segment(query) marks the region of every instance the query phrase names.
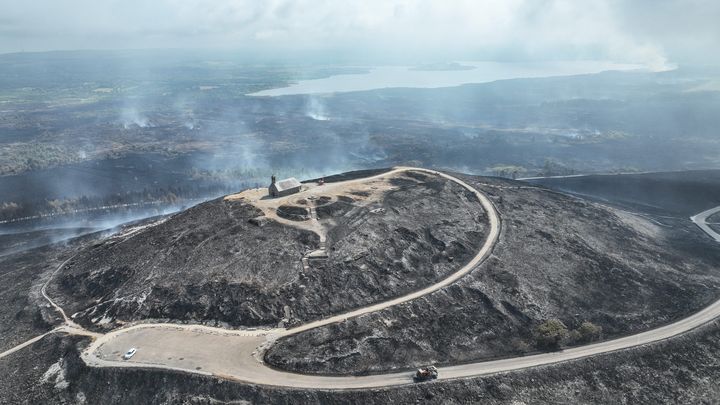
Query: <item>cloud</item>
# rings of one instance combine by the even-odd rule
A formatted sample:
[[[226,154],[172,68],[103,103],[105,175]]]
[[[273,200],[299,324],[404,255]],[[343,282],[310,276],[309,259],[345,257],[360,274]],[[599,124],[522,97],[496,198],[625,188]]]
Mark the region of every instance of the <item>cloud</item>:
[[[154,0],[82,0],[18,2],[14,0],[0,0],[4,16],[0,20],[0,52],[61,49],[200,48],[246,49],[280,53],[308,51],[386,57],[475,59],[480,58],[609,58],[617,61],[662,64],[667,57],[692,57],[688,50],[716,51],[720,32],[714,20],[720,11],[720,2],[709,0],[624,1],[620,0],[350,0],[343,1],[323,0]]]

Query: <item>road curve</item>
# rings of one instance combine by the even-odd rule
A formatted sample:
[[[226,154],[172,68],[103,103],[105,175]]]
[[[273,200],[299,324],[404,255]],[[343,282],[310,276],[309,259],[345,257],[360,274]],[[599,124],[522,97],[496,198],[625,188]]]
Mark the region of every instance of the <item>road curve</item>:
[[[708,218],[716,213],[720,212],[720,206],[704,211],[694,216],[690,217],[691,221],[692,221],[706,233],[711,237],[717,242],[720,242],[720,234],[718,233],[708,225],[707,220]]]
[[[471,260],[458,270],[446,278],[425,288],[393,299],[315,321],[289,329],[253,330],[229,330],[198,325],[156,324],[138,324],[111,332],[97,339],[83,352],[82,357],[88,365],[101,367],[145,367],[187,371],[206,375],[210,373],[230,379],[260,384],[315,388],[354,388],[388,385],[388,380],[384,376],[358,377],[322,377],[284,372],[272,369],[262,363],[262,353],[276,339],[381,310],[424,296],[450,285],[470,272],[489,256],[500,235],[500,218],[494,206],[486,196],[460,179],[440,172],[419,168],[399,167],[376,176],[346,181],[341,184],[358,183],[406,171],[415,171],[438,175],[460,185],[475,195],[487,214],[490,229],[484,244]],[[121,361],[118,355],[131,346],[139,345],[141,341],[144,346],[131,361]],[[228,356],[227,350],[217,350],[218,347],[234,347],[236,351],[233,356]],[[395,383],[408,383],[408,377],[406,373]],[[183,343],[195,339],[195,343]],[[154,346],[152,342],[164,342]],[[188,359],[180,363],[179,358]]]
[[[478,255],[465,267],[441,282],[414,293],[393,300],[314,322],[291,329],[256,332],[243,343],[236,338],[225,339],[227,335],[218,330],[211,332],[195,327],[183,327],[183,332],[175,333],[166,328],[156,328],[150,325],[142,329],[144,340],[167,342],[185,342],[191,329],[197,343],[185,355],[202,357],[214,353],[212,347],[224,347],[229,360],[217,362],[210,368],[198,366],[190,361],[195,368],[186,366],[179,362],[171,366],[155,363],[150,359],[138,358],[138,364],[125,363],[121,361],[102,359],[92,354],[105,342],[112,342],[104,337],[95,342],[84,358],[89,365],[109,367],[142,367],[181,370],[255,384],[317,389],[355,389],[387,387],[412,383],[411,373],[403,372],[364,376],[326,376],[306,375],[281,371],[270,368],[260,362],[262,350],[255,350],[254,356],[247,354],[248,348],[271,344],[274,337],[293,334],[398,304],[439,289],[455,281],[471,270],[488,255],[499,233],[499,218],[494,208],[484,195],[465,183],[450,176],[442,175],[455,181],[474,192],[483,204],[491,221],[491,234]],[[602,354],[657,342],[687,332],[720,316],[720,300],[697,313],[671,324],[635,335],[559,351],[515,358],[473,363],[439,368],[441,380],[473,377],[553,364]],[[167,353],[163,344],[147,348],[155,358],[164,360]],[[133,343],[135,335],[117,336],[119,345],[114,352]]]
[[[500,227],[500,218],[493,205],[487,197],[471,186],[457,178],[440,172],[425,169],[409,168],[400,168],[393,171],[416,171],[434,174],[455,182],[471,192],[476,196],[486,212],[489,220],[490,229],[489,234],[485,242],[473,258],[459,270],[439,282],[417,291],[386,301],[305,324],[286,330],[280,334],[284,336],[298,333],[344,320],[377,311],[409,301],[429,294],[450,285],[467,274],[488,257],[499,237]]]
[[[444,174],[439,174],[464,186],[476,194],[486,210],[491,224],[490,235],[474,259],[456,273],[438,283],[416,292],[391,300],[289,329],[255,330],[230,330],[200,326],[167,324],[140,324],[117,330],[97,338],[81,355],[88,365],[98,367],[128,367],[172,370],[217,377],[254,384],[314,389],[355,389],[389,387],[411,383],[411,373],[403,372],[364,376],[322,376],[298,374],[273,369],[262,363],[262,353],[278,336],[286,336],[382,309],[428,294],[450,284],[469,272],[489,255],[499,233],[500,222],[496,210],[484,195],[460,180]],[[653,343],[680,335],[720,317],[720,300],[693,315],[668,325],[630,336],[554,352],[514,358],[457,365],[439,368],[441,380],[472,377],[518,370],[579,359]],[[119,360],[119,354],[140,340],[144,344],[132,360],[126,362]],[[704,223],[708,216],[720,211],[719,207],[693,216],[693,221]],[[401,168],[396,170],[414,170],[436,173],[423,169]],[[213,361],[206,365],[210,357]]]
[[[403,372],[363,376],[319,376],[298,374],[276,370],[268,367],[250,356],[242,356],[237,350],[243,351],[243,344],[234,339],[227,339],[217,336],[209,340],[200,335],[189,336],[187,332],[173,336],[162,331],[158,334],[150,333],[142,337],[146,339],[159,338],[155,347],[148,347],[148,351],[177,340],[219,345],[209,348],[209,352],[221,347],[225,359],[216,365],[216,368],[197,370],[176,365],[171,366],[149,363],[128,363],[85,357],[85,361],[91,366],[114,367],[134,367],[168,369],[214,376],[246,383],[313,389],[360,389],[390,387],[412,383],[411,373]],[[439,380],[466,378],[513,371],[563,362],[607,353],[653,343],[679,335],[715,319],[720,313],[720,300],[695,314],[671,324],[634,335],[565,350],[522,357],[466,364],[439,368]],[[205,350],[201,347],[196,345],[179,354],[185,356],[202,355]],[[248,339],[245,346],[249,348],[262,343],[264,339],[258,336],[254,339]],[[120,344],[126,346],[136,338],[128,336],[128,340]],[[156,357],[164,359],[168,352],[158,352]]]

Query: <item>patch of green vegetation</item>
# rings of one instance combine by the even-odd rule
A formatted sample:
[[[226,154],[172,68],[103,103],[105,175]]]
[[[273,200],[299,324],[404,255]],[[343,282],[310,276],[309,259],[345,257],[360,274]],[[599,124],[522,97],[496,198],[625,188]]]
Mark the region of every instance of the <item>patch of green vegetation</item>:
[[[602,327],[594,324],[588,321],[584,321],[577,329],[573,330],[570,334],[570,338],[573,343],[586,343],[598,340],[602,337]]]
[[[550,319],[537,326],[533,332],[533,336],[536,347],[548,350],[556,350],[567,345],[572,345],[583,344],[598,340],[602,338],[602,327],[587,321],[582,322],[577,329],[569,330],[563,322],[557,319]]]
[[[564,323],[557,319],[550,319],[537,326],[533,332],[536,346],[543,349],[558,350],[568,336],[568,329]]]

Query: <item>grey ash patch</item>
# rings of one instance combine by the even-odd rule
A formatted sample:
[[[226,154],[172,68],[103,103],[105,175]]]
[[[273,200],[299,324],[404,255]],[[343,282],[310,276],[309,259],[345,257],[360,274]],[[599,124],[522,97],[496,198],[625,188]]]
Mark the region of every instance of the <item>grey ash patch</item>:
[[[337,200],[329,203],[325,202],[328,200],[322,200],[323,205],[318,206],[316,210],[318,217],[318,219],[322,220],[326,219],[342,217],[352,211],[354,207],[353,201],[350,197],[340,196]]]
[[[44,247],[30,250],[25,252],[12,254],[0,257],[0,313],[0,324],[4,326],[0,327],[0,352],[7,350],[33,337],[52,329],[48,322],[54,319],[49,316],[45,320],[41,307],[37,304],[45,305],[44,300],[40,297],[39,286],[43,281],[43,275],[52,271],[60,262],[57,258],[60,249],[51,247]]]
[[[305,221],[310,219],[310,210],[304,207],[284,205],[277,208],[277,215],[282,218],[294,221]]]

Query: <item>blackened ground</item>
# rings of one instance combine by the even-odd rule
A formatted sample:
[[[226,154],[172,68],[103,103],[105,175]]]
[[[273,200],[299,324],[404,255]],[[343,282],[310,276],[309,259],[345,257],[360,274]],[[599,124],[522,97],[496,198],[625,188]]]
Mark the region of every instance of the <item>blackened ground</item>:
[[[68,241],[35,248],[0,256],[0,353],[48,331],[61,320],[60,316],[42,296],[41,291],[42,286],[56,268],[66,259],[70,257],[85,246],[93,243],[106,236],[104,232],[94,232]]]
[[[62,320],[57,311],[50,306],[46,299],[42,297],[41,288],[52,273],[62,262],[83,248],[106,237],[105,231],[91,233],[63,242],[0,256],[0,353],[48,331]]]
[[[324,280],[334,280],[327,288],[334,293],[329,296],[317,296],[328,300],[307,298],[320,313],[329,311],[343,302],[357,302],[370,303],[374,299],[386,299],[419,289],[450,274],[472,258],[485,241],[487,217],[475,196],[456,183],[434,176],[407,177],[403,175],[393,181],[398,187],[386,193],[383,200],[369,206],[356,206],[351,198],[342,196],[335,202],[316,208],[322,223],[332,223],[327,239],[329,250],[329,259],[325,261],[312,261],[313,270],[306,275],[309,285],[319,285]]]
[[[103,232],[95,232],[69,241],[0,256],[0,353],[50,330],[60,319],[59,315],[41,295],[41,288],[52,272],[66,259],[70,257],[81,248],[103,237]]]
[[[279,217],[295,221],[305,221],[310,219],[310,214],[308,209],[303,207],[283,205],[283,206],[278,207],[276,212]]]
[[[585,320],[603,327],[603,337],[608,338],[638,332],[685,317],[720,297],[720,249],[687,219],[679,220],[670,229],[628,213],[543,189],[528,187],[523,183],[463,175],[464,180],[486,193],[495,204],[502,218],[502,233],[492,256],[470,274],[451,286],[419,299],[345,322],[311,330],[279,340],[267,353],[266,361],[279,368],[310,373],[366,373],[418,366],[425,363],[449,364],[516,355],[537,350],[531,331],[540,323],[551,318],[560,319],[572,330]]]
[[[652,213],[681,215],[687,217],[720,205],[720,170],[693,171],[615,175],[596,175],[576,177],[556,178],[547,178],[527,180],[532,183],[593,198],[626,207],[632,209]]]
[[[88,341],[69,337],[49,337],[21,352],[0,361],[0,403],[15,404],[146,404],[321,404],[413,404],[431,401],[446,404],[484,403],[492,404],[714,404],[720,395],[720,367],[720,325],[715,322],[679,337],[653,345],[566,363],[493,376],[416,384],[393,388],[353,391],[293,390],[241,384],[211,378],[164,371],[136,369],[89,368],[78,358],[78,350]]]
[[[311,260],[309,272],[303,269],[301,257],[320,246],[317,234],[267,220],[260,226],[248,221],[261,214],[260,210],[240,201],[216,200],[196,206],[173,216],[165,222],[130,234],[122,234],[84,249],[54,279],[49,292],[79,323],[107,328],[117,326],[117,321],[149,319],[244,325],[276,325],[289,312],[291,325],[366,305],[419,289],[447,276],[469,260],[485,239],[487,217],[477,199],[454,182],[436,176],[402,177],[398,190],[387,193],[371,206],[365,208],[351,197],[340,196],[339,201],[317,208],[321,221],[329,230],[327,245],[330,258],[326,261]]]
[[[73,362],[76,367],[82,362],[78,355],[77,343],[83,341],[83,339],[57,335],[49,335],[34,344],[0,360],[0,373],[4,376],[0,380],[0,404],[31,404],[84,403],[73,392],[78,379],[69,384],[68,368]]]
[[[354,205],[353,206],[354,201],[352,198],[344,196],[340,196],[337,200],[329,203],[325,203],[324,201],[320,201],[324,204],[318,204],[316,211],[319,219],[325,219],[342,217],[353,209]]]
[[[368,169],[351,171],[333,175],[322,178],[311,179],[303,181],[302,183],[316,182],[322,179],[325,183],[329,183],[345,181],[369,177],[381,174],[392,170],[392,168],[379,168],[377,169]]]
[[[64,241],[97,231],[97,228],[87,228],[79,227],[77,228],[63,228],[34,230],[26,232],[22,231],[11,233],[0,234],[0,257],[15,253],[50,245],[57,242]]]
[[[39,307],[31,295],[39,296],[39,287],[33,291],[33,286],[41,283],[43,274],[52,270],[53,266],[59,264],[55,259],[58,250],[47,248],[38,248],[26,252],[0,257],[0,321],[0,352],[7,350],[50,329],[50,325],[44,321]]]
[[[283,317],[282,286],[296,280],[301,269],[300,259],[306,250],[317,248],[318,235],[269,221],[262,227],[251,224],[248,220],[262,214],[255,207],[239,202],[216,199],[174,215],[165,222],[126,236],[122,234],[86,248],[75,257],[54,279],[49,291],[70,315],[78,311],[77,320],[85,324],[113,325],[115,319],[128,320],[148,318],[222,322],[252,325],[272,323]]]

